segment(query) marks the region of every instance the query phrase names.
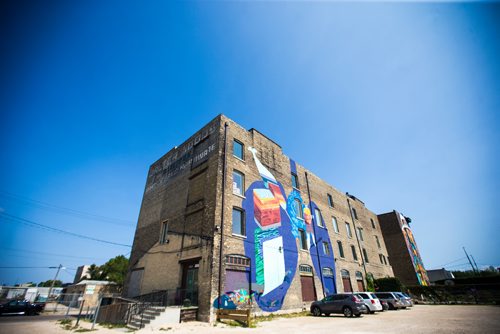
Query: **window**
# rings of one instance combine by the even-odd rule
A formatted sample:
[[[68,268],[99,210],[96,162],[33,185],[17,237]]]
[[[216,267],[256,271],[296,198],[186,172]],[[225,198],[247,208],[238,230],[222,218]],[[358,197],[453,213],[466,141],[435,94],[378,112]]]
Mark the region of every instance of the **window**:
[[[249,267],[250,265],[250,259],[244,256],[240,255],[230,255],[226,256],[226,263],[229,264],[245,266]]]
[[[312,275],[312,267],[308,265],[299,265],[299,272],[302,274],[307,274]]]
[[[168,243],[168,221],[166,221],[162,222],[162,223],[160,235],[160,241],[159,239],[160,244]]]
[[[327,194],[328,203],[330,207],[333,207],[334,206],[332,196],[329,194]]]
[[[294,188],[299,189],[298,176],[294,173],[291,174],[292,186]]]
[[[378,248],[379,248],[380,250],[381,246],[378,236],[375,236],[376,243]]]
[[[324,227],[323,221],[322,220],[320,210],[316,208],[315,211],[315,217],[317,224],[317,226]]]
[[[307,250],[307,243],[306,234],[304,230],[302,229],[298,229],[299,235],[299,241],[301,249],[306,250]]]
[[[323,277],[334,277],[333,271],[332,268],[326,267],[325,267],[322,269]]]
[[[334,230],[335,233],[339,233],[339,230],[337,220],[336,218],[332,216],[332,222]]]
[[[330,255],[330,251],[328,242],[324,242],[322,243],[323,247],[323,253],[326,255]]]
[[[232,215],[232,233],[237,235],[241,235],[244,236],[245,234],[244,215],[244,211],[241,209],[237,208],[233,208]]]
[[[357,221],[358,218],[357,213],[355,209],[356,208],[352,208],[352,214],[355,220],[356,219]]]
[[[352,238],[352,234],[350,226],[350,224],[346,222],[345,224],[347,233],[347,236],[350,238]]]
[[[356,280],[360,280],[361,281],[363,280],[363,276],[361,272],[360,271],[356,271],[355,274]]]
[[[350,274],[349,271],[345,270],[346,269],[342,269],[341,272],[342,279],[343,278],[349,278]]]
[[[369,263],[369,261],[366,249],[364,247],[362,251],[363,251],[363,253],[364,259],[366,263]]]
[[[244,145],[240,142],[236,140],[234,140],[233,143],[233,155],[238,158],[242,160],[244,160]]]
[[[303,214],[302,205],[300,200],[296,198],[295,200],[294,198],[294,206],[296,213],[296,217],[303,219]]]
[[[363,240],[363,235],[362,230],[363,232],[362,228],[357,228],[357,235],[359,240],[363,241],[364,239]]]
[[[233,193],[235,194],[242,195],[243,197],[244,181],[244,175],[241,173],[237,171],[233,171]]]
[[[389,265],[389,257],[387,257],[386,260],[387,261],[386,264]]]
[[[381,254],[379,254],[380,263],[383,264],[384,264],[383,259],[383,255]]]
[[[375,229],[376,228],[374,220],[370,218],[371,224],[373,229]]]
[[[351,249],[353,257],[353,258],[356,262],[358,259],[355,247],[354,245],[351,245]]]
[[[340,257],[342,258],[346,257],[344,255],[343,246],[342,248],[342,243],[341,241],[337,241],[339,252]]]
[[[388,264],[386,260],[386,258],[383,254],[382,257],[384,264],[388,265],[386,264]]]

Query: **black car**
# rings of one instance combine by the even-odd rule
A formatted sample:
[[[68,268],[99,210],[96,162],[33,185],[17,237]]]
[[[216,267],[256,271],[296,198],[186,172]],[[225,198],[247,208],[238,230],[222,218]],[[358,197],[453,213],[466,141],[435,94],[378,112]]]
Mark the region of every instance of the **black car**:
[[[345,317],[351,317],[353,316],[360,317],[362,313],[367,313],[368,311],[362,300],[353,294],[335,294],[326,297],[319,301],[313,302],[310,309],[312,314],[315,316],[320,316],[322,313],[328,316],[332,313],[337,313],[344,314]]]
[[[0,305],[0,314],[15,314],[36,315],[43,311],[43,304],[34,304],[27,301],[17,300],[12,300],[8,302]]]

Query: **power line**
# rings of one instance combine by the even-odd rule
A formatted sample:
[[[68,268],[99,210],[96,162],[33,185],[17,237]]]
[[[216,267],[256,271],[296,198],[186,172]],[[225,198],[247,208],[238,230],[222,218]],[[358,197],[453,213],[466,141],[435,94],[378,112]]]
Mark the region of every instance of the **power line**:
[[[0,196],[8,198],[12,200],[23,202],[26,204],[30,205],[50,211],[60,214],[63,214],[86,219],[92,220],[96,220],[113,224],[123,226],[129,227],[133,227],[134,222],[122,219],[103,216],[81,211],[63,207],[40,201],[28,198],[11,193],[0,190]]]
[[[0,247],[0,249],[2,249],[8,251],[18,252],[31,253],[37,255],[43,255],[52,256],[63,257],[81,259],[106,259],[104,258],[93,257],[77,256],[60,254],[43,252],[37,251],[26,250],[10,248],[6,247]]]
[[[120,243],[109,241],[88,236],[59,229],[48,226],[41,224],[22,218],[11,215],[4,212],[0,212],[0,215],[5,219],[20,223],[32,227],[34,227],[53,232],[59,233],[76,237],[80,238],[94,241],[104,243],[121,246],[126,247],[131,247],[133,246]]]

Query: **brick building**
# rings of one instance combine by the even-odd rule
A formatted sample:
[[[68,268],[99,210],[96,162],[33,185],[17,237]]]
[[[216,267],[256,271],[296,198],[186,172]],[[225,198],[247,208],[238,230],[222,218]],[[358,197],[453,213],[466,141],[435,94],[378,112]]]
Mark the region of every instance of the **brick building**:
[[[428,286],[430,283],[425,269],[415,240],[409,224],[411,220],[395,210],[394,211],[378,215],[381,228],[385,241],[388,253],[391,259],[391,263],[395,276],[399,278],[404,285],[421,285]]]
[[[215,308],[243,308],[251,306],[254,312],[270,312],[308,307],[310,302],[325,295],[336,292],[366,290],[367,276],[380,277],[393,276],[393,271],[386,259],[388,254],[377,216],[365,207],[364,203],[352,195],[342,193],[285,155],[279,145],[255,129],[247,130],[223,115],[219,115],[181,145],[175,147],[152,165],[149,170],[130,260],[130,270],[124,291],[129,298],[157,291],[177,289],[187,298],[199,305],[199,320],[212,321]]]

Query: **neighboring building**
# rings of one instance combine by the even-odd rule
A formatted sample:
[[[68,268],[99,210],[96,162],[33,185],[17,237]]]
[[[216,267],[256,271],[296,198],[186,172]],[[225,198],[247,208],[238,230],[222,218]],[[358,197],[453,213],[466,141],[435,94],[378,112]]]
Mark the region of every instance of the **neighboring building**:
[[[99,298],[106,294],[111,294],[119,292],[115,282],[93,280],[83,280],[78,283],[70,286],[66,288],[63,300],[61,302],[67,305],[75,305],[77,302],[79,297],[83,297],[85,307],[94,307],[98,306]]]
[[[88,271],[90,266],[91,265],[82,265],[84,266],[79,266],[77,269],[73,283],[75,284],[84,279],[90,279],[90,275]]]
[[[395,276],[399,278],[404,285],[429,285],[429,280],[425,269],[415,240],[409,224],[411,220],[395,210],[394,211],[378,215],[378,217],[387,248],[391,263]]]
[[[163,290],[173,291],[182,300],[189,299],[199,306],[198,320],[213,320],[214,308],[252,307],[255,312],[307,308],[310,302],[325,295],[337,292],[366,290],[366,276],[371,274],[376,278],[393,276],[393,270],[386,260],[388,255],[377,215],[366,208],[363,202],[351,195],[342,193],[285,155],[279,145],[255,129],[246,130],[223,115],[219,115],[180,146],[176,146],[151,166],[148,175],[130,259],[130,270],[124,290],[126,296],[133,297]]]
[[[13,300],[11,299],[23,300],[27,300],[31,302],[43,302],[47,300],[50,287],[18,287],[0,286],[0,301]],[[63,288],[61,287],[54,287],[51,292],[51,298],[57,298],[62,294]]]
[[[448,285],[453,285],[455,277],[454,277],[453,273],[443,268],[442,269],[428,270],[426,271],[428,276],[429,281],[431,285],[441,284]]]

